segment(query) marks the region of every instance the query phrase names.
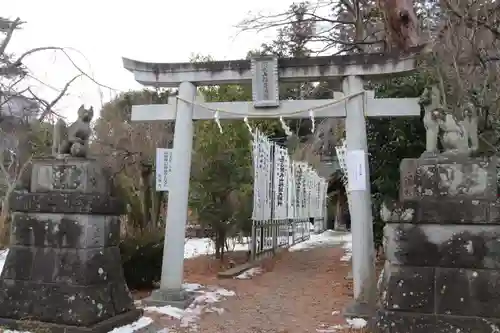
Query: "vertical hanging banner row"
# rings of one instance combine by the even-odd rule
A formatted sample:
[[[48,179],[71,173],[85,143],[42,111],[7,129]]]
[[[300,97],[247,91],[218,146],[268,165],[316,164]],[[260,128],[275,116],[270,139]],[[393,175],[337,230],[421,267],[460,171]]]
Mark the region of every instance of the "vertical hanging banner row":
[[[327,189],[327,181],[318,175],[316,171],[307,163],[298,161],[292,161],[287,149],[271,142],[262,132],[256,131],[252,145],[254,173],[254,198],[252,219],[257,221],[274,220],[304,220],[312,218],[317,219],[325,218],[325,213]]]

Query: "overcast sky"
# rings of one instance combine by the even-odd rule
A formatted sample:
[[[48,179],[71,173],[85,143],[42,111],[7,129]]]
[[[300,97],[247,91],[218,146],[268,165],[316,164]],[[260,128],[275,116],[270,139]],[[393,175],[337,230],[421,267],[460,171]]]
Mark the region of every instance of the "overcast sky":
[[[273,36],[272,32],[241,34],[235,38],[237,31],[233,26],[253,12],[276,12],[287,8],[294,0],[256,0],[248,1],[214,0],[210,1],[196,0],[167,1],[155,0],[128,1],[108,0],[69,1],[64,0],[4,0],[1,5],[0,16],[12,18],[19,17],[28,23],[16,33],[7,51],[19,54],[34,47],[57,46],[73,48],[78,51],[69,51],[70,56],[79,67],[101,83],[114,89],[100,88],[89,79],[78,80],[71,88],[70,93],[58,106],[58,110],[72,121],[78,107],[83,103],[98,110],[102,101],[107,101],[117,92],[141,88],[133,79],[133,75],[122,68],[122,56],[138,60],[162,62],[187,62],[192,54],[210,55],[219,60],[244,58],[248,50],[258,48],[262,42],[270,40]],[[35,77],[47,85],[33,81],[34,91],[48,99],[54,98],[65,83],[78,73],[62,52],[48,51],[31,56],[25,62]]]

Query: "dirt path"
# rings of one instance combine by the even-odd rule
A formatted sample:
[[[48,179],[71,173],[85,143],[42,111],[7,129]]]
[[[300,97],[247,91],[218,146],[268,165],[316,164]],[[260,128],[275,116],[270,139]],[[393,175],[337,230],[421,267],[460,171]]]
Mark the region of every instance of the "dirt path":
[[[219,280],[217,285],[236,292],[236,296],[229,298],[216,305],[226,309],[221,315],[213,314],[205,314],[199,323],[199,331],[210,333],[240,333],[277,332],[286,333],[323,332],[333,332],[333,326],[346,323],[339,313],[350,298],[347,291],[345,278],[349,270],[349,263],[339,260],[344,254],[344,250],[339,246],[327,248],[316,248],[309,250],[284,253],[272,264],[267,263],[267,272],[259,276],[255,276],[248,280]]]

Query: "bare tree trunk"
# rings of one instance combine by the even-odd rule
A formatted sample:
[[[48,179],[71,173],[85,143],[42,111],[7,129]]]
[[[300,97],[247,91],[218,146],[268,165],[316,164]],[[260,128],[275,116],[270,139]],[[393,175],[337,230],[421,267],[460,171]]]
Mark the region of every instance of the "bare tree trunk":
[[[160,221],[162,209],[163,200],[165,196],[163,192],[157,192],[152,188],[151,187],[152,195],[152,209],[151,207],[152,212],[151,216],[152,220],[152,226],[156,227],[160,227]]]
[[[141,222],[140,220],[141,229],[147,229],[151,224],[151,220],[152,211],[151,213],[152,203],[151,190],[151,186],[152,166],[148,165],[141,164],[141,171],[140,186],[142,205],[141,203],[142,208],[142,212],[143,218]]]
[[[340,229],[340,225],[342,218],[342,211],[341,198],[339,197],[336,203],[335,221],[334,224],[334,230],[338,230]]]
[[[225,245],[226,235],[226,231],[221,228],[219,228],[216,232],[215,242],[216,252],[216,259],[220,259],[221,261],[223,260]]]
[[[0,247],[3,248],[9,245],[10,227],[10,211],[9,200],[10,194],[6,194],[2,201],[2,208],[0,214]]]
[[[215,257],[216,259],[220,259],[221,257],[221,250],[218,243],[218,233],[216,233],[215,240]]]

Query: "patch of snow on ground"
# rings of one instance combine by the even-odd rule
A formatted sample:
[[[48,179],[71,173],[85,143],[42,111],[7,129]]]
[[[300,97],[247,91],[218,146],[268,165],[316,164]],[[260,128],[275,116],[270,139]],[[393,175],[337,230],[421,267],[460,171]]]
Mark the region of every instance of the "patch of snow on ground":
[[[3,269],[7,255],[9,251],[10,250],[6,249],[4,250],[0,250],[0,274],[3,270]]]
[[[366,327],[367,325],[367,321],[361,318],[353,318],[351,319],[347,318],[346,321],[350,328],[356,329],[360,329]]]
[[[146,327],[152,323],[153,323],[153,319],[146,317],[143,316],[133,323],[116,328],[108,332],[109,333],[131,333],[143,328]],[[30,333],[32,332],[24,331],[4,330],[1,332],[6,333]]]
[[[258,267],[254,267],[245,271],[239,275],[234,278],[237,279],[250,279],[254,276],[262,274],[263,271],[262,268]]]
[[[344,243],[343,248],[345,251],[345,253],[344,256],[339,260],[344,261],[350,261],[352,257],[352,236],[350,233],[349,236],[345,243]]]
[[[332,326],[322,325],[320,328],[316,329],[316,332],[321,333],[334,333],[347,327],[344,326],[342,325],[334,325]]]
[[[191,327],[196,326],[196,322],[199,320],[202,313],[213,312],[220,314],[224,313],[224,309],[214,306],[214,303],[221,301],[225,297],[235,296],[235,292],[220,288],[211,288],[207,289],[196,289],[195,292],[199,294],[188,308],[184,310],[170,306],[156,307],[153,306],[144,308],[144,311],[157,312],[174,318],[180,320],[180,327]]]
[[[169,333],[169,329],[168,328],[164,328],[162,329],[157,331],[156,333]]]
[[[129,333],[143,328],[151,324],[153,321],[151,318],[147,317],[141,317],[136,321],[130,324],[120,327],[116,328],[111,331],[107,332],[110,333]]]
[[[203,286],[201,284],[193,283],[184,283],[183,285],[182,283],[182,288],[187,291],[189,292],[196,291],[202,288]]]
[[[330,333],[339,332],[340,330],[349,329],[361,329],[367,326],[367,321],[361,318],[353,318],[351,319],[346,319],[347,324],[342,325],[336,324],[338,325],[329,326],[324,324],[320,325],[320,327],[316,329],[316,332],[321,333]]]
[[[312,249],[312,248],[328,246],[337,244],[341,244],[347,242],[352,242],[352,238],[351,234],[348,234],[344,232],[337,232],[332,230],[328,230],[320,234],[311,234],[309,240],[296,244],[290,247],[288,251],[294,251]]]
[[[184,248],[184,258],[191,258],[204,255],[210,255],[215,253],[215,249],[213,241],[209,238],[192,238],[186,240]],[[235,251],[249,251],[248,243],[246,243],[244,238],[242,243],[238,242],[236,238],[228,240],[229,248]],[[2,272],[9,249],[0,250],[0,272]]]
[[[186,240],[184,248],[184,258],[191,258],[204,255],[210,255],[215,253],[215,249],[214,242],[209,238],[191,238]],[[230,250],[231,248],[234,251],[248,251],[248,244],[243,243],[239,243],[235,240],[228,240]]]

